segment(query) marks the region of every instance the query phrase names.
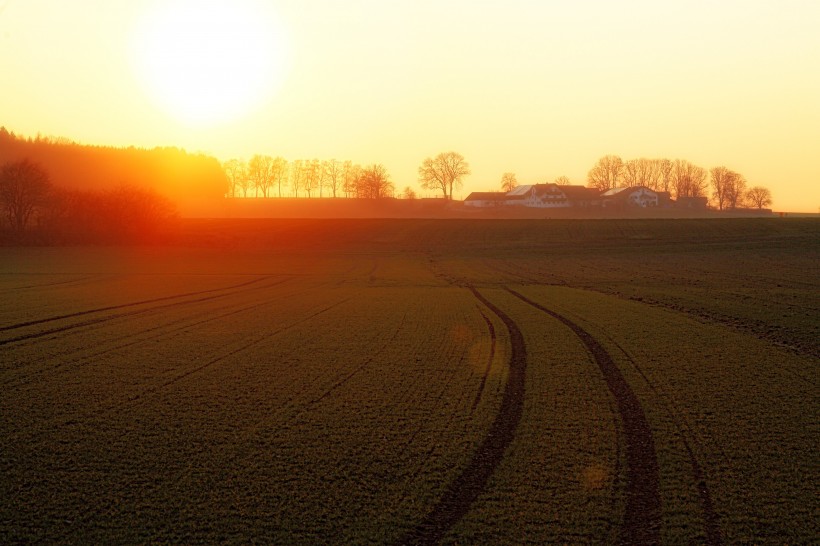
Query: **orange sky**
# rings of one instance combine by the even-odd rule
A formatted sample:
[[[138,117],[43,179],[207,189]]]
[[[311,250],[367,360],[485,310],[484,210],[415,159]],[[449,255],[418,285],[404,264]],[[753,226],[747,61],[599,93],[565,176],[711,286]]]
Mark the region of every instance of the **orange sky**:
[[[85,143],[141,146],[174,145],[226,159],[264,153],[289,158],[334,158],[386,165],[397,187],[416,186],[416,169],[424,158],[450,149],[462,153],[474,169],[459,197],[475,190],[498,189],[503,171],[516,172],[520,183],[544,182],[566,174],[573,183],[586,184],[586,173],[600,156],[683,158],[706,168],[724,165],[745,175],[750,185],[766,185],[773,191],[775,210],[818,212],[820,205],[820,17],[820,3],[813,0],[626,1],[591,0],[565,1],[371,0],[202,0],[0,0],[0,124],[19,134],[65,136]]]

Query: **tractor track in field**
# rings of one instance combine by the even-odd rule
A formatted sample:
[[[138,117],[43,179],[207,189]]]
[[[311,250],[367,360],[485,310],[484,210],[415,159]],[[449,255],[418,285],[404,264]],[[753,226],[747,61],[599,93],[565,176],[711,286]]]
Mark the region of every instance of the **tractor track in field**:
[[[281,333],[310,320],[322,314],[351,300],[353,298],[345,298],[326,306],[308,315],[274,331],[263,335],[245,343],[240,346],[219,355],[198,366],[187,370],[160,384],[133,395],[126,400],[113,406],[99,409],[91,413],[98,415],[102,415],[109,412],[121,410],[139,403],[144,399],[160,391],[227,359],[235,355],[243,352]]]
[[[696,444],[700,443],[689,426],[684,424],[678,416],[683,415],[674,405],[669,396],[654,384],[637,364],[631,354],[613,339],[607,336],[629,362],[660,401],[661,400],[666,411],[673,423],[680,437],[690,462],[693,481],[698,492],[698,496],[704,523],[705,545],[715,546],[723,543],[719,519],[714,509],[714,505],[704,471],[693,450],[689,438]]]
[[[0,289],[0,293],[13,292],[20,290],[49,288],[69,284],[77,284],[94,279],[94,277],[89,277],[87,276],[76,279],[65,280],[45,283],[11,287]]]
[[[496,352],[497,338],[494,326],[491,320],[487,317],[483,311],[479,308],[479,312],[486,323],[490,337],[490,353],[488,357],[487,364],[481,379],[479,387],[470,410],[470,415],[473,414],[478,406],[483,395],[487,379],[491,371]]]
[[[43,373],[56,371],[111,352],[156,340],[164,338],[171,334],[213,322],[222,319],[270,305],[276,303],[267,300],[247,305],[243,305],[230,310],[230,305],[215,312],[212,310],[206,318],[189,323],[190,317],[186,316],[168,323],[157,325],[147,329],[112,340],[117,344],[89,354],[85,354],[67,361],[60,361],[46,368],[41,368],[28,373],[19,373],[14,377],[0,382],[0,386],[5,386],[13,385],[17,387],[30,383]],[[277,303],[286,298],[292,298],[303,294],[308,290],[301,290],[276,299]],[[268,285],[264,288],[280,285],[288,280]],[[160,333],[144,336],[158,330]],[[168,327],[183,323],[173,328]]]
[[[626,463],[626,503],[620,538],[622,544],[660,544],[661,507],[659,469],[652,432],[639,400],[608,352],[590,333],[563,315],[543,306],[510,288],[504,287],[509,293],[530,306],[556,319],[572,330],[583,343],[596,362],[610,391],[614,396],[623,427]]]
[[[527,356],[523,335],[515,322],[473,287],[467,286],[474,296],[503,322],[508,329],[512,347],[509,365],[509,374],[499,410],[486,435],[463,470],[447,487],[437,503],[423,520],[411,531],[400,540],[400,544],[437,544],[451,528],[465,516],[474,502],[485,488],[489,479],[502,459],[507,448],[512,441],[523,411]]]
[[[440,447],[436,442],[433,442],[426,452],[417,460],[413,468],[408,474],[408,483],[414,482],[418,477],[431,459],[436,450]],[[456,373],[451,373],[449,378],[444,384],[436,397],[432,407],[434,411],[439,408],[443,400],[455,377]],[[427,417],[408,437],[404,445],[410,446],[414,445],[418,436],[427,428],[433,418]],[[475,410],[481,397],[481,392],[486,384],[486,378],[490,371],[492,363],[492,357],[489,362],[486,374],[481,383],[481,388],[474,398],[473,404],[470,411],[470,416],[474,415]],[[481,310],[480,304],[475,305],[480,315],[490,324],[492,354],[494,357],[496,344],[496,337],[495,330],[491,322]],[[444,429],[448,429],[450,424],[454,418],[454,414],[450,412]],[[401,498],[400,503],[404,502],[409,498],[409,494],[405,493]]]
[[[113,305],[50,317],[0,327],[0,332],[12,330],[45,323],[73,318],[106,311],[115,310],[171,300],[185,297],[194,296],[240,288],[259,282],[269,277],[261,277],[235,285],[199,291],[190,292],[137,301],[124,304]]]
[[[115,407],[96,411],[95,414],[101,414],[110,411],[116,411],[135,404],[142,399],[155,393],[164,388],[225,359],[237,354],[270,338],[309,320],[349,301],[354,298],[345,298],[314,313],[234,350],[220,356],[197,368],[142,393]],[[288,407],[287,401],[279,408],[283,410],[293,410],[286,423],[291,422],[300,415],[326,398],[371,364],[377,355],[386,349],[395,339],[401,331],[407,319],[407,313],[405,313],[391,338],[385,343],[363,363],[329,387],[320,395],[308,401]],[[257,422],[246,429],[242,436],[242,442],[236,442],[236,447],[223,464],[223,468],[229,468],[238,460],[250,456],[244,447],[249,439],[258,434],[264,426],[266,418],[262,418]],[[109,506],[99,506],[72,522],[71,527],[64,532],[57,540],[62,541],[70,535],[73,528],[86,523],[110,510]],[[177,484],[183,480],[190,472],[183,472],[176,475],[172,483]],[[283,424],[275,427],[274,432],[279,432],[289,425]]]
[[[128,308],[182,298],[206,294],[210,295],[194,299],[189,299],[156,305],[144,309],[140,309],[119,313],[111,314],[40,331],[0,340],[0,346],[41,338],[49,335],[106,322],[120,318],[128,317],[164,309],[219,299],[235,295],[246,290],[241,290],[241,288],[257,283],[270,277],[264,277],[237,285],[221,288],[175,295],[114,306],[111,306],[22,323],[0,328],[0,331],[7,331],[45,323],[75,318],[97,313]],[[257,290],[277,285],[285,282],[289,279],[282,279],[274,283],[262,286],[257,286],[247,290]],[[217,295],[212,292],[223,292]]]

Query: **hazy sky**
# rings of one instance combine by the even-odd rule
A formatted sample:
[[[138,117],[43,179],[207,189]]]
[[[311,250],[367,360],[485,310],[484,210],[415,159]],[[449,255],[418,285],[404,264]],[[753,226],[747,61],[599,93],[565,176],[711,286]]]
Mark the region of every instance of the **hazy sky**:
[[[212,19],[184,16],[190,0],[0,0],[0,124],[19,134],[65,136],[84,143],[141,146],[174,145],[226,159],[261,153],[296,158],[349,159],[361,163],[384,163],[398,188],[416,185],[417,167],[424,158],[450,149],[462,153],[474,169],[462,192],[498,189],[503,171],[515,172],[520,183],[545,182],[564,174],[580,185],[599,156],[684,158],[707,169],[722,164],[745,175],[751,185],[766,185],[773,191],[775,209],[817,212],[820,204],[820,4],[817,0],[570,0],[290,0],[211,2]],[[201,94],[185,87],[170,93],[179,65],[167,64],[151,33],[197,34],[197,27],[217,45],[167,53],[191,64],[203,49],[209,57],[207,76],[184,73],[183,79],[242,103],[218,120],[198,119],[181,104],[197,104]],[[235,17],[227,6],[242,6],[244,17]],[[222,89],[234,80],[253,87]],[[215,19],[228,27],[224,34],[214,30]],[[249,44],[271,54],[247,53]],[[252,71],[264,72],[265,78],[247,79]],[[181,37],[170,48],[185,47]],[[236,30],[248,20],[248,32]]]

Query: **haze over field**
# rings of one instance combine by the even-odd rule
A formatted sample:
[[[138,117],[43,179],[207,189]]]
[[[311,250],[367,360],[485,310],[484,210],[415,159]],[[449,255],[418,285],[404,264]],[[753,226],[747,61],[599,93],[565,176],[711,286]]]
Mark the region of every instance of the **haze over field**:
[[[708,169],[722,164],[744,175],[750,184],[770,187],[776,210],[817,212],[820,201],[820,165],[815,158],[820,140],[820,44],[820,3],[808,0],[763,1],[547,1],[311,1],[75,0],[0,0],[0,124],[22,135],[57,135],[92,144],[149,147],[171,145],[209,153],[222,160],[262,153],[287,157],[347,158],[360,164],[384,163],[398,188],[416,184],[418,166],[424,158],[452,149],[462,153],[473,168],[458,199],[473,191],[498,189],[503,172],[515,172],[521,184],[550,181],[565,175],[575,184],[585,184],[587,172],[601,156],[682,158]]]

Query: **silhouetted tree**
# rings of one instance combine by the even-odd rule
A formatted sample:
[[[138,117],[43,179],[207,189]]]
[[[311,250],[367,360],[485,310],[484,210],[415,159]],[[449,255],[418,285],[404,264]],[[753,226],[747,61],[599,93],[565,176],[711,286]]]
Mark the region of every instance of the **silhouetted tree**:
[[[676,199],[684,197],[704,197],[707,185],[707,171],[703,168],[692,164],[685,160],[674,160],[671,175],[671,184],[675,194]]]
[[[470,168],[464,157],[456,152],[439,153],[435,158],[426,158],[418,170],[420,183],[423,189],[442,190],[445,199],[452,199],[454,187],[460,189],[463,182],[463,178],[471,173]]]
[[[358,186],[358,196],[366,198],[376,199],[393,196],[394,186],[390,180],[385,167],[380,164],[374,164],[361,170]]]
[[[508,192],[512,191],[518,185],[515,173],[507,172],[503,174],[501,180],[501,187],[503,191]]]
[[[766,208],[772,204],[772,196],[770,191],[768,188],[760,186],[755,186],[746,191],[746,197],[750,204],[760,209]]]
[[[588,185],[597,189],[603,191],[618,187],[621,183],[623,167],[623,160],[618,156],[612,155],[608,155],[599,159],[595,166],[588,172]]]
[[[554,180],[554,184],[559,185],[571,185],[570,179],[566,176],[559,176]]]
[[[290,178],[291,188],[295,197],[298,197],[300,189],[302,189],[304,185],[305,173],[305,160],[296,160],[290,163]]]
[[[313,191],[321,188],[322,176],[322,165],[318,158],[305,162],[304,169],[303,188],[306,192],[309,199]]]
[[[626,161],[623,167],[622,178],[624,186],[644,186],[656,191],[660,191],[661,167],[661,161],[644,158],[639,158]]]
[[[345,194],[348,197],[357,195],[357,183],[360,177],[361,167],[358,165],[354,165],[350,160],[343,162],[342,169],[342,179],[343,177],[342,187]]]
[[[326,174],[326,181],[327,187],[332,191],[332,197],[337,197],[337,192],[342,188],[344,180],[343,173],[343,164],[339,161],[335,159],[332,159],[324,162],[324,170]]]
[[[33,214],[47,204],[49,195],[52,188],[48,174],[38,165],[25,159],[21,161],[5,163],[0,171],[0,203],[12,228],[20,235],[24,232]]]
[[[247,192],[250,188],[251,184],[250,180],[247,175],[247,167],[243,160],[236,159],[232,159],[223,163],[223,169],[230,184],[229,197],[235,197],[238,190],[242,191],[243,197],[247,197]]]
[[[417,198],[417,194],[410,186],[406,186],[408,187],[405,187],[402,193],[402,197],[407,200],[413,200]]]
[[[723,210],[726,208],[734,208],[737,203],[737,194],[745,184],[741,176],[737,173],[723,166],[715,167],[710,170],[710,181],[712,188],[712,196],[719,210]]]
[[[277,157],[273,160],[272,169],[273,183],[278,187],[278,196],[282,198],[282,184],[287,181],[288,175],[288,161],[281,157]]]
[[[727,193],[726,195],[729,208],[733,209],[745,206],[746,190],[746,181],[744,177],[736,173],[733,173],[728,182]]]
[[[247,175],[256,191],[256,196],[261,190],[263,197],[268,198],[268,193],[273,184],[274,180],[273,166],[274,162],[273,158],[267,155],[255,154],[249,161],[247,167]]]

